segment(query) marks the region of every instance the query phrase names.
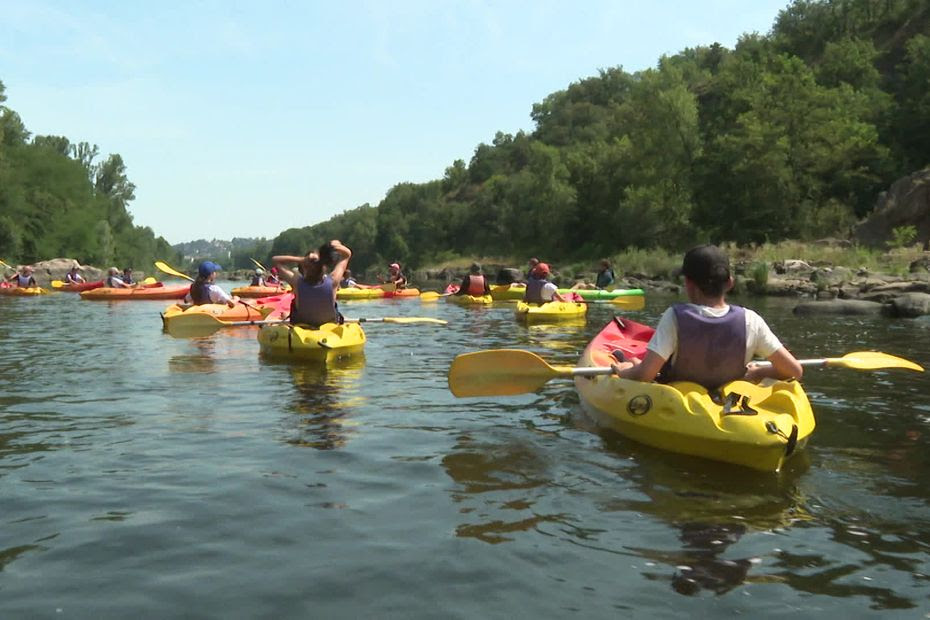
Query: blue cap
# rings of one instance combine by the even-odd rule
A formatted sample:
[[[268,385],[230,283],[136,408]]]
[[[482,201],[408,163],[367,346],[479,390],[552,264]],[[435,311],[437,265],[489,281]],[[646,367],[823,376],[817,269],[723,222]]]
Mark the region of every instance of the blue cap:
[[[198,272],[201,277],[207,277],[213,273],[222,269],[221,266],[211,261],[204,261],[199,265]]]

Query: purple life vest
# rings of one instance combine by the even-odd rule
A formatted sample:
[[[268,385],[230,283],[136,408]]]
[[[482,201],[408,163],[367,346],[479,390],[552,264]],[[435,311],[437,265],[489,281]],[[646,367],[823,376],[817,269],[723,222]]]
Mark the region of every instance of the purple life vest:
[[[306,324],[317,327],[325,323],[338,323],[339,319],[335,303],[333,282],[330,276],[326,275],[319,283],[311,284],[304,278],[298,279],[296,290],[295,303],[291,313],[291,324]]]
[[[190,290],[190,295],[194,305],[203,305],[212,303],[209,292],[209,284],[205,281],[199,278],[192,283]]]
[[[542,296],[542,289],[548,282],[544,279],[532,278],[531,276],[527,281],[523,302],[539,304],[544,303]]]
[[[21,274],[17,274],[17,283],[19,287],[24,288],[28,288],[34,280],[33,276],[26,276]]]
[[[677,324],[678,342],[677,353],[663,370],[663,382],[690,381],[709,389],[713,389],[744,376],[746,369],[746,344],[747,340],[745,311],[742,307],[731,305],[727,314],[720,318],[704,316],[692,306],[685,304],[675,304],[673,308]]]

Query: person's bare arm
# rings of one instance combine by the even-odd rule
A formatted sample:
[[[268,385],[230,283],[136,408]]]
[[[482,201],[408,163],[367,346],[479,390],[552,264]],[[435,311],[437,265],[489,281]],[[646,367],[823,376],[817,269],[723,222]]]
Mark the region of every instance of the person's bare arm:
[[[646,354],[641,363],[637,364],[632,364],[628,362],[619,364],[612,364],[615,374],[622,378],[645,382],[652,382],[661,370],[664,365],[666,360],[652,350],[647,350]]]
[[[292,288],[296,288],[299,274],[295,274],[292,270],[284,266],[287,263],[299,263],[304,260],[304,257],[300,257],[289,255],[278,255],[272,257],[272,260],[278,268],[279,273],[282,279],[292,286]]]
[[[761,366],[751,362],[747,367],[747,371],[745,377],[746,381],[758,382],[765,378],[779,379],[783,380],[792,378],[800,380],[803,375],[803,366],[784,346],[767,358],[771,365]]]
[[[341,257],[334,266],[331,273],[331,278],[333,281],[334,287],[338,287],[342,280],[352,254],[352,250],[337,240],[332,240],[330,244],[332,248],[340,253]]]

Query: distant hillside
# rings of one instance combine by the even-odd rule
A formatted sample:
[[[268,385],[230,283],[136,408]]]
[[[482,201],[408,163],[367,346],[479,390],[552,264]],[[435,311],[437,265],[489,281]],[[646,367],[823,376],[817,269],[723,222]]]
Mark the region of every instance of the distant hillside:
[[[220,264],[227,269],[245,269],[254,267],[253,258],[261,262],[265,261],[270,250],[271,242],[263,238],[234,238],[230,240],[212,240],[200,239],[173,245],[172,248],[180,254],[185,262],[189,264],[197,263],[203,260],[211,260]]]

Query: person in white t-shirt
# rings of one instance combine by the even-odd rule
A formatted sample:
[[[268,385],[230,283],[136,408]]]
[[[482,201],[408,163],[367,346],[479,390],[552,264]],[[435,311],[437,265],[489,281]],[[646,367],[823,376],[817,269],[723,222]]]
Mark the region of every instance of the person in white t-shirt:
[[[550,273],[550,268],[548,264],[540,262],[532,269],[527,282],[523,301],[527,303],[536,304],[541,304],[553,301],[566,301],[566,299],[559,294],[556,285],[548,281],[548,277]]]
[[[684,257],[682,268],[689,304],[673,304],[662,316],[641,363],[621,362],[613,365],[617,376],[646,382],[653,381],[661,371],[663,382],[691,381],[712,389],[739,378],[757,382],[767,377],[777,379],[800,378],[804,370],[797,360],[781,343],[761,317],[754,311],[726,303],[725,295],[733,286],[727,255],[715,246],[705,245],[691,249]],[[751,362],[758,358],[768,359],[772,365],[761,366]]]

